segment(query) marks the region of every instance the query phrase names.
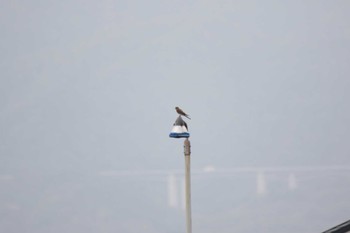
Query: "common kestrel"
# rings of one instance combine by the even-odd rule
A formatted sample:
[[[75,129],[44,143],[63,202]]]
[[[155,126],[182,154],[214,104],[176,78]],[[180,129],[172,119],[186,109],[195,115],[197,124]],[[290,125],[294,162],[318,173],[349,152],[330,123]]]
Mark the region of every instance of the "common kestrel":
[[[177,113],[188,118],[188,119],[192,119],[188,116],[190,115],[188,115],[182,110],[178,107],[175,107]]]

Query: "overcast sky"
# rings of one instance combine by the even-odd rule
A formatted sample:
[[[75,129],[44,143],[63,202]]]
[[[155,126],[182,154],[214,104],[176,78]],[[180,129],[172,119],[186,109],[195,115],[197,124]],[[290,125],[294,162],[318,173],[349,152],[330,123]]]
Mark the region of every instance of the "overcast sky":
[[[192,117],[187,121],[191,135],[192,149],[192,167],[199,168],[210,165],[216,167],[306,166],[350,165],[349,121],[350,53],[349,1],[126,1],[103,0],[99,1],[25,1],[3,0],[0,9],[0,173],[13,176],[31,174],[56,174],[62,172],[95,172],[111,170],[183,169],[183,140],[167,137],[177,116],[174,107],[179,106]]]
[[[10,173],[19,168],[31,170],[84,169],[172,168],[182,151],[182,140],[169,139],[168,135],[177,116],[173,107],[179,106],[192,116],[192,121],[188,121],[192,141],[193,153],[199,166],[210,164],[221,166],[251,166],[349,164],[349,89],[350,32],[348,11],[350,4],[346,1],[294,1],[289,3],[277,1],[217,1],[175,1],[171,2],[157,1],[32,1],[28,2],[4,1],[1,8],[1,110],[1,166]]]

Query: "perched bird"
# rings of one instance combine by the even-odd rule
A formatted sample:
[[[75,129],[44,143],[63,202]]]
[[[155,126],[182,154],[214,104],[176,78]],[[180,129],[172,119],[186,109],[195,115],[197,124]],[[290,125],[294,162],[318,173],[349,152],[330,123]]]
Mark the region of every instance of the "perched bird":
[[[188,118],[188,119],[192,119],[188,116],[190,115],[188,115],[182,110],[178,107],[175,107],[177,113]]]

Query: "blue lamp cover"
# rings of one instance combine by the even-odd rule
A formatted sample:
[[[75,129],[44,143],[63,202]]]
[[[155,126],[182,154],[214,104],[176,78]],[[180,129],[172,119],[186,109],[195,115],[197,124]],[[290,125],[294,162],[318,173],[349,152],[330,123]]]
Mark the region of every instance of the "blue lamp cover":
[[[170,135],[169,133],[169,137],[174,138],[186,138],[190,137],[190,135],[188,131],[187,123],[179,116],[175,122],[172,129]]]

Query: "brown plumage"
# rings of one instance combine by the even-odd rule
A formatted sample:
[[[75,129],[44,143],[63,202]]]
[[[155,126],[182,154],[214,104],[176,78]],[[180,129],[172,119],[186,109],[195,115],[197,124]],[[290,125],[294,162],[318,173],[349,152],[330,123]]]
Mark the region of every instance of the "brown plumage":
[[[183,110],[178,107],[175,107],[177,113],[188,118],[188,119],[192,119],[189,117],[190,116],[186,114]]]

